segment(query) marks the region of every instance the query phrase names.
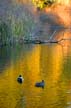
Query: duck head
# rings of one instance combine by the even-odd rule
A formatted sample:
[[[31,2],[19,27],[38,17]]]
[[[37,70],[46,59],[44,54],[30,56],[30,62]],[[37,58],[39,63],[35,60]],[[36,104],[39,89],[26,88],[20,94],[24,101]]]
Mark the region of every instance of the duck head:
[[[23,83],[24,79],[23,79],[22,75],[18,75],[20,76],[17,78],[18,83],[21,83],[19,84]]]

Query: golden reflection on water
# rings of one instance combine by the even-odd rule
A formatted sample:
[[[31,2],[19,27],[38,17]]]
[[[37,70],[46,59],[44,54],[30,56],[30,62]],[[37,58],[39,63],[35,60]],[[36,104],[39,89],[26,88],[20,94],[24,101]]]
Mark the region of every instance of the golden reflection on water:
[[[11,63],[6,67],[5,68],[0,76],[0,108],[49,108],[63,108],[67,106],[67,101],[71,101],[71,100],[67,93],[65,92],[69,89],[71,89],[70,86],[71,80],[66,77],[68,76],[65,76],[64,68],[64,64],[65,60],[67,57],[65,57],[65,53],[63,53],[62,46],[60,45],[55,45],[57,44],[53,45],[34,45],[34,46],[29,52],[24,55],[22,50],[21,55],[15,61],[11,59]],[[42,78],[45,82],[45,86],[44,89],[35,87],[35,83],[42,80]],[[22,74],[24,78],[24,83],[22,84],[18,84],[17,79],[17,77],[20,75],[18,74]],[[13,56],[15,56],[14,54],[14,50],[13,52]],[[69,53],[71,54],[70,50]],[[69,69],[70,71],[70,66]],[[66,50],[65,48],[64,50]]]

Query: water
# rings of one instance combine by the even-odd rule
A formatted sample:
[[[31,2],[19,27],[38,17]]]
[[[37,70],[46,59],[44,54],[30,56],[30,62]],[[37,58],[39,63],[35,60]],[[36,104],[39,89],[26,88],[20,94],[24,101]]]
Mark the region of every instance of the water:
[[[0,47],[0,108],[71,108],[71,42],[68,41],[70,40],[64,40],[59,44],[39,44],[41,45],[25,44],[21,45],[17,43],[16,44],[11,46],[9,45]],[[51,35],[55,32],[53,39],[57,39],[57,40],[65,38],[70,38],[71,36],[71,30],[69,29],[70,30],[63,29],[66,27],[71,28],[70,8],[65,7],[61,6],[56,6],[56,8],[48,9],[44,11],[40,11],[34,8],[37,8],[31,2],[31,0],[4,0],[0,0],[0,37],[1,37],[0,41],[10,39],[14,37],[17,38],[23,37],[24,38],[31,38],[36,39],[45,40],[49,39]],[[45,85],[44,89],[35,87],[35,83],[38,82],[42,81],[43,80],[45,81]],[[24,77],[24,82],[21,84],[17,83],[17,79],[20,74]],[[45,11],[49,10],[48,11],[48,12]]]
[[[32,44],[18,45],[18,44],[14,46],[7,46],[0,48],[0,108],[71,108],[71,45],[69,44],[68,44],[64,46],[60,44],[52,44],[30,45]],[[45,81],[45,85],[44,89],[35,87],[35,83],[41,81],[42,79]],[[21,84],[20,85],[17,81],[17,77],[20,75],[21,73],[24,78],[24,82]]]

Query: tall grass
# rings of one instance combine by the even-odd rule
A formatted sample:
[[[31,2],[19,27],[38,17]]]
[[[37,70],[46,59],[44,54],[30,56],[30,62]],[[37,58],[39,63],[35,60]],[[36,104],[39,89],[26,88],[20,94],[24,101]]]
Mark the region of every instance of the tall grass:
[[[24,6],[17,4],[16,4],[10,8],[12,9],[7,11],[9,12],[5,12],[7,13],[5,17],[4,15],[3,18],[1,16],[0,21],[0,40],[1,42],[3,38],[4,41],[5,39],[14,37],[19,38],[19,37],[30,38],[32,33],[34,30],[36,26],[36,21],[35,23],[34,17],[30,11],[29,12],[29,7],[22,5]]]

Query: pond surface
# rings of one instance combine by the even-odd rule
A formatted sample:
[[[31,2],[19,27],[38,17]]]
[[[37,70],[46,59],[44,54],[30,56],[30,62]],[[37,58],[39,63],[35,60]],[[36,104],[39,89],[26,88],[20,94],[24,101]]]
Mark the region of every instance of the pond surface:
[[[64,45],[58,44],[46,44],[36,45],[27,44],[23,45],[7,46],[0,48],[0,108],[71,108],[71,45],[69,44],[62,46]],[[43,80],[45,81],[45,85],[44,89],[35,87],[35,83],[38,82],[42,81]],[[17,78],[21,73],[24,78],[24,82],[21,84],[20,85],[17,81]]]

